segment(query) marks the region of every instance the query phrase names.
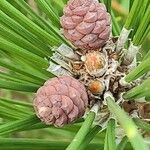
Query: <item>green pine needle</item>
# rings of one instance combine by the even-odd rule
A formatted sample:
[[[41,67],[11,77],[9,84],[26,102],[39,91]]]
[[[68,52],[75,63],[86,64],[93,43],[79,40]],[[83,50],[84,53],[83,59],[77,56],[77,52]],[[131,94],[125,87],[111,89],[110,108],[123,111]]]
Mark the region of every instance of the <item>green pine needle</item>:
[[[118,145],[116,150],[124,150],[126,146],[127,142],[128,144],[128,139],[125,135],[125,137],[123,137],[121,141]]]
[[[110,119],[107,126],[107,131],[106,132],[105,139],[104,150],[116,150],[115,134],[115,120],[114,119]]]
[[[96,134],[98,134],[102,128],[98,125],[96,125],[96,127],[95,125],[87,135],[85,138],[85,139],[81,144],[78,149],[79,150],[83,150],[88,147],[89,143],[95,138]]]
[[[132,120],[127,115],[114,101],[111,97],[107,97],[106,100],[107,98],[107,104],[111,113],[113,113],[116,117],[118,121],[122,127],[125,131],[129,140],[131,143],[134,149],[135,150],[147,150],[149,149],[147,145],[145,144],[143,139],[141,135],[139,134],[136,126]]]
[[[134,2],[133,3],[130,11],[125,24],[125,28],[129,30],[132,28],[135,28],[133,26],[135,22],[139,12],[140,11],[143,0],[134,0]]]
[[[0,135],[2,135],[15,132],[21,130],[22,130],[35,124],[40,122],[40,120],[34,115],[29,115],[31,116],[24,118],[26,119],[22,119],[15,121],[10,122],[0,126]]]
[[[133,118],[133,120],[138,127],[148,132],[150,132],[150,124],[148,122],[144,121],[140,120],[142,119],[137,118]]]
[[[135,87],[124,94],[123,97],[126,99],[133,99],[138,98],[136,99],[144,97],[150,97],[150,79],[145,80],[141,85]]]
[[[86,136],[90,130],[91,127],[95,118],[95,112],[90,112],[82,125],[82,127],[81,127],[76,135],[70,144],[67,148],[66,150],[78,150],[78,149],[84,140]]]
[[[144,74],[148,73],[150,70],[150,62],[149,64],[150,60],[150,57],[147,57],[147,58],[143,60],[140,64],[127,75],[125,79],[127,82],[130,82],[137,79],[143,75]]]
[[[0,2],[0,6],[2,10],[15,20],[18,22],[32,33],[39,37],[40,37],[40,39],[44,42],[46,42],[52,46],[54,45],[58,45],[60,44],[59,41],[49,34],[44,30],[42,29],[37,25],[33,22],[20,12],[14,7],[11,5],[5,0],[1,0]]]

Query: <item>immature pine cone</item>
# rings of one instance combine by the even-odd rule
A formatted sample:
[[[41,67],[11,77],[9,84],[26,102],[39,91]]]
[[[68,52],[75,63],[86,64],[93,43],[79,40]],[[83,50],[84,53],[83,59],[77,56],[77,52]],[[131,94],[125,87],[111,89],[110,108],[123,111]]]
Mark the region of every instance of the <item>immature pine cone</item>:
[[[110,29],[111,19],[110,14],[106,12],[106,8],[104,4],[100,3],[96,0],[69,0],[67,5],[64,9],[64,14],[61,18],[61,24],[63,28],[63,33],[65,37],[69,40],[78,48],[90,50],[94,50],[98,49],[103,46],[108,39],[110,34]]]
[[[57,78],[58,77],[49,80],[38,90],[36,94],[36,98],[34,100],[34,107],[37,115],[44,123],[48,125],[53,124],[56,126],[60,127],[64,125],[72,122],[79,118],[83,115],[88,104],[88,97],[84,85],[77,80],[72,77],[68,76],[64,76]]]

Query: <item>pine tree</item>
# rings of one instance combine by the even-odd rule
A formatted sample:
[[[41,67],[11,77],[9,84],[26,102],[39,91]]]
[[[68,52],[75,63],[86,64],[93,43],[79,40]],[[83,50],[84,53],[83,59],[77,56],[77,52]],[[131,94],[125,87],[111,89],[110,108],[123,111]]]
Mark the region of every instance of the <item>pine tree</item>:
[[[58,150],[56,149],[79,150],[88,149],[121,150],[125,149],[130,150],[148,150],[150,146],[148,139],[144,135],[150,131],[150,126],[149,122],[150,116],[150,106],[149,102],[150,96],[150,80],[149,76],[150,66],[150,55],[149,51],[140,51],[150,31],[150,5],[149,0],[130,0],[129,5],[129,12],[126,18],[121,17],[121,21],[118,21],[117,14],[112,7],[111,0],[99,0],[102,9],[106,6],[107,12],[101,17],[105,20],[101,26],[108,29],[105,31],[111,30],[111,33],[104,33],[95,38],[95,40],[106,42],[101,44],[91,44],[97,50],[93,52],[89,48],[90,44],[86,41],[94,39],[85,39],[83,43],[87,45],[78,46],[83,40],[83,36],[81,35],[77,44],[75,40],[67,36],[70,32],[68,27],[66,34],[64,33],[65,21],[60,21],[60,17],[64,14],[63,10],[68,0],[35,0],[36,9],[32,8],[26,0],[0,0],[0,88],[9,91],[17,91],[23,93],[30,100],[24,101],[21,98],[18,100],[11,98],[0,97],[0,149],[3,150]],[[59,128],[53,126],[54,122],[44,124],[50,120],[43,121],[37,111],[33,110],[39,108],[38,104],[33,108],[32,100],[38,97],[42,92],[46,95],[53,94],[40,89],[51,85],[51,83],[57,75],[59,80],[62,76],[74,76],[61,81],[60,88],[64,88],[68,85],[68,80],[73,80],[74,84],[68,87],[75,89],[73,91],[79,92],[80,99],[77,104],[71,105],[73,98],[68,94],[66,99],[70,98],[70,103],[65,103],[65,106],[76,106],[80,111],[74,111],[72,116],[58,122],[55,126],[64,126]],[[87,98],[83,98],[84,85],[86,87],[89,100],[87,105]],[[38,131],[38,137],[31,136],[31,138],[27,138],[29,132],[34,133],[33,131]],[[115,75],[111,72],[117,61],[117,67],[115,71]],[[27,134],[26,138],[20,138],[22,132]],[[90,35],[92,31],[85,33],[85,30],[82,34]],[[67,96],[63,93],[56,93],[60,96]],[[95,67],[90,64],[93,58]],[[113,66],[108,62],[113,59]],[[108,12],[111,17],[111,23],[108,17]],[[42,106],[46,104],[43,98]],[[50,102],[53,102],[54,98],[50,98]],[[55,110],[56,115],[60,114]],[[64,114],[69,110],[65,107],[66,112]],[[78,30],[74,32],[78,34]],[[74,36],[72,32],[70,36]],[[51,86],[48,90],[52,90]],[[15,138],[18,134],[19,138]],[[97,3],[97,0],[92,0]],[[116,77],[112,78],[113,74]],[[78,84],[79,88],[76,88]]]

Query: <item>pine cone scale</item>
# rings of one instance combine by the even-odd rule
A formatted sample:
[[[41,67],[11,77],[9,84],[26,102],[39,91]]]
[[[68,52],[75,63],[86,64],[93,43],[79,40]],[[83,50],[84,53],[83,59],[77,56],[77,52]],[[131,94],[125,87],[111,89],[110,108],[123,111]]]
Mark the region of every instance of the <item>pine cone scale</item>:
[[[78,6],[80,7],[78,7],[73,10],[72,9],[73,15],[82,16],[86,14],[88,10],[88,7]]]
[[[66,96],[62,96],[62,103],[61,107],[65,113],[66,114],[68,115],[72,110],[74,105],[71,99]]]
[[[76,84],[78,83],[76,82],[73,80],[72,79],[71,84],[70,86],[77,90],[77,92],[78,90],[81,96],[80,97],[83,102],[84,102],[85,106],[86,108],[88,104],[87,98],[88,100],[88,97],[86,93],[85,94],[86,89],[82,84],[78,85],[80,84]]]
[[[68,116],[69,121],[67,122],[72,122],[78,118],[79,111],[77,107],[77,106],[74,105],[72,110],[68,115]]]
[[[68,119],[64,112],[62,110],[61,115],[61,116],[55,120],[55,121],[54,125],[57,127],[62,127],[63,125],[69,123],[67,121]]]
[[[89,12],[85,15],[84,20],[84,21],[88,23],[92,23],[96,21],[98,19],[97,12]]]
[[[71,36],[71,40],[75,41],[78,40],[79,40],[84,37],[84,35],[75,30],[68,30],[68,34]]]
[[[95,23],[93,23],[81,22],[76,28],[77,31],[84,35],[91,33],[95,26]]]
[[[94,3],[93,2],[90,6],[89,11],[92,12],[96,12],[96,4]]]
[[[73,16],[72,17],[73,22],[78,23],[82,22],[83,18],[82,16],[75,16],[77,15]]]
[[[89,34],[85,36],[84,35],[84,39],[83,37],[81,41],[84,43],[90,43],[88,44],[95,42],[98,36],[94,34]]]
[[[83,111],[81,111],[85,109],[84,108],[85,106],[83,100],[77,95],[81,95],[80,94],[75,88],[70,87],[69,90],[69,97],[73,100],[71,101],[75,104],[74,105],[78,106],[79,112],[81,115]]]
[[[97,35],[105,30],[106,22],[102,20],[103,21],[97,21],[94,29],[92,32],[92,33],[97,34]]]

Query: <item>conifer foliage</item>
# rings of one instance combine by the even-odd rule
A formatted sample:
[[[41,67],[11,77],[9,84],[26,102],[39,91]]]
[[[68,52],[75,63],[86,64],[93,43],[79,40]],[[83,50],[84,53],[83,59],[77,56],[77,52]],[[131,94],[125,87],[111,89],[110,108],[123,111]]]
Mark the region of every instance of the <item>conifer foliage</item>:
[[[30,0],[35,6],[31,6],[28,0],[0,0],[0,90],[10,93],[10,91],[23,93],[30,99],[23,100],[22,98],[18,99],[10,98],[3,96],[0,97],[0,149],[5,150],[65,150],[85,150],[91,149],[95,150],[99,149],[110,150],[149,150],[150,146],[148,133],[150,130],[150,79],[149,75],[150,67],[150,52],[142,49],[149,34],[150,28],[150,4],[149,0],[129,0],[128,5],[128,13],[124,14],[116,9],[115,5],[123,7],[120,0]],[[38,134],[34,135],[35,131]]]

